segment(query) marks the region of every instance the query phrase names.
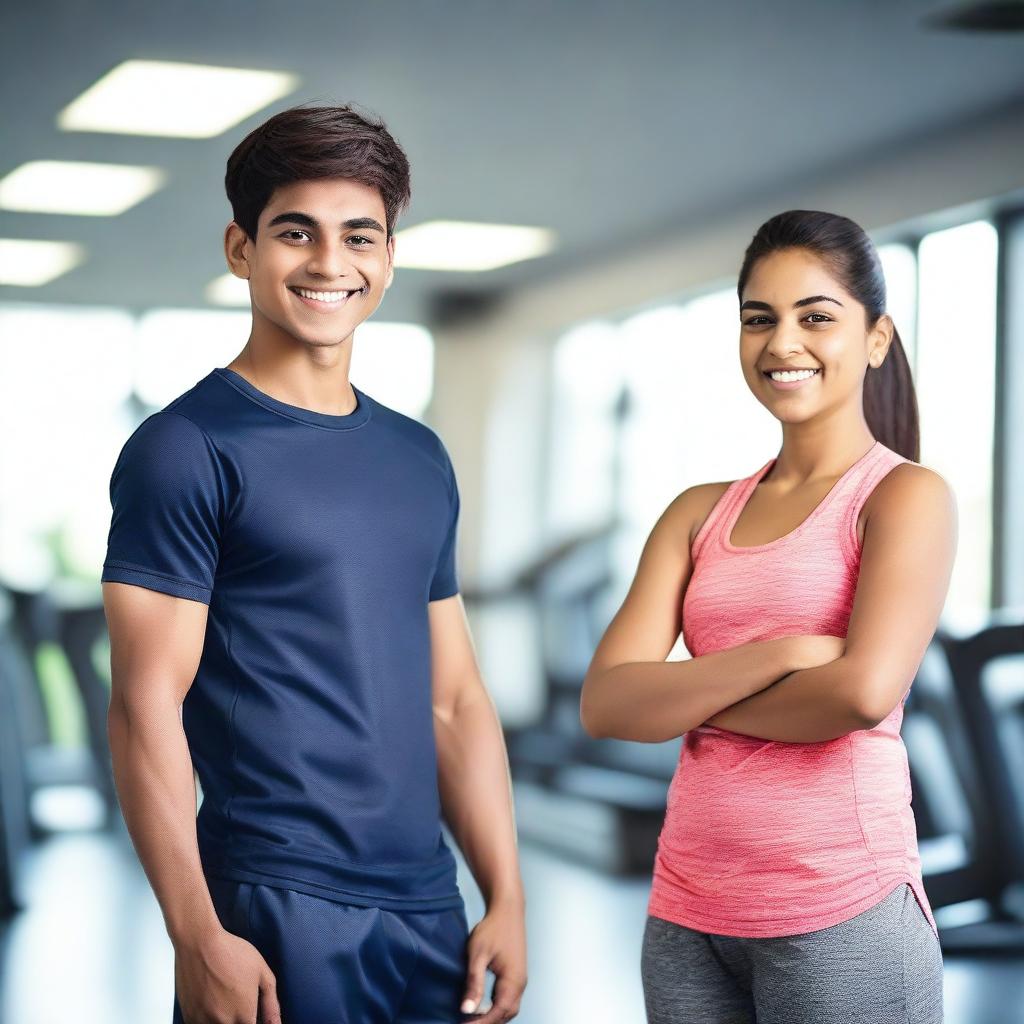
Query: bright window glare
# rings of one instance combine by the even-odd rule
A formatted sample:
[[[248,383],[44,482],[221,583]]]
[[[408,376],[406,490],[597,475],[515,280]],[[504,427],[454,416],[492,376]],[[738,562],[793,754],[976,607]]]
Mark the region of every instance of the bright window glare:
[[[59,570],[58,559],[67,571],[92,570],[102,558],[110,512],[107,488],[114,457],[126,435],[125,403],[130,393],[135,321],[125,310],[46,306],[11,303],[0,306],[0,430],[7,442],[0,446],[0,579],[29,590],[44,586]]]
[[[245,345],[251,328],[251,314],[246,312],[170,309],[157,309],[143,315],[138,324],[138,349],[136,365],[136,392],[145,403],[156,408],[162,407],[203,378],[215,367],[224,365],[232,360]]]
[[[405,323],[370,322],[359,325],[355,333],[349,379],[358,387],[373,398],[398,411],[422,419],[433,391],[434,343],[431,333],[420,325]]]
[[[249,309],[251,305],[251,298],[248,281],[227,272],[209,282],[204,292],[204,296],[208,302],[220,306],[242,307]]]
[[[997,233],[991,223],[977,221],[927,235],[920,244],[920,282],[919,347],[915,380],[920,408],[922,462],[940,472],[955,491],[959,515],[959,544],[946,607],[969,615],[990,606],[992,466],[994,431],[995,341]]]
[[[570,331],[557,342],[554,349],[551,444],[548,472],[549,492],[547,529],[555,539],[577,533],[606,521],[614,511],[615,445],[616,441],[615,408],[623,386],[622,352],[615,327],[607,322],[587,323]]]
[[[22,164],[0,180],[0,207],[12,210],[100,216],[118,215],[148,197],[165,183],[167,175],[161,168],[146,166],[106,164],[77,161],[55,161],[37,160]]]
[[[193,386],[215,367],[228,364],[245,345],[251,326],[250,312],[158,309],[136,318],[126,310],[9,302],[0,306],[0,428],[9,443],[0,445],[0,582],[30,590],[43,588],[56,577],[71,574],[95,581],[99,578],[110,523],[109,480],[118,451],[141,420]],[[383,404],[420,419],[431,397],[433,374],[433,338],[419,324],[367,323],[358,329],[350,370],[353,382]]]
[[[86,131],[186,138],[210,138],[221,134],[271,103],[297,89],[300,79],[292,73],[152,60],[127,60],[111,70],[60,112],[56,124],[64,131]]]

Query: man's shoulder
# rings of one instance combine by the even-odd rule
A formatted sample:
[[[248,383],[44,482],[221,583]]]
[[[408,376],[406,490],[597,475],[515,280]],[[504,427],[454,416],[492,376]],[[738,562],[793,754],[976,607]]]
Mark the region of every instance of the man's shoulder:
[[[211,437],[218,433],[219,428],[237,419],[237,415],[228,407],[234,405],[231,389],[223,386],[223,382],[215,371],[211,371],[196,383],[163,406],[154,416],[161,417],[175,416],[189,420],[201,431]]]
[[[224,432],[219,428],[230,420],[221,407],[223,398],[212,379],[212,373],[140,421],[130,433],[123,445],[118,462],[137,462],[141,460],[150,463],[153,472],[168,471],[176,465],[181,472],[204,463],[220,461],[222,445],[218,442]]]
[[[403,445],[410,453],[424,455],[446,466],[448,461],[448,454],[439,434],[424,422],[384,404],[370,396],[373,403],[373,420],[379,429],[389,434]]]

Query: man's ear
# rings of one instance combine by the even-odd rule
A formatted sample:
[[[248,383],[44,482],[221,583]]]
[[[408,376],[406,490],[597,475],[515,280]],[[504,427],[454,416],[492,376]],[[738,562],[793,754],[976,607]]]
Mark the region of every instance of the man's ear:
[[[385,284],[384,286],[386,290],[391,285],[394,275],[394,260],[395,238],[393,234],[388,239],[386,248],[387,248],[388,257]]]
[[[244,231],[233,219],[225,228],[224,243],[225,253],[230,272],[238,278],[249,279],[250,275],[246,246],[249,241],[248,237]]]

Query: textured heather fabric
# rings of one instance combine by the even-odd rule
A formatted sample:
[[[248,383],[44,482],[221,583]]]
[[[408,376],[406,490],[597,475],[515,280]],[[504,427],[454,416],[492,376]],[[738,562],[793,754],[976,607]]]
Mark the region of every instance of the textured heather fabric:
[[[461,905],[454,860],[441,831],[431,693],[428,602],[456,594],[455,541],[459,503],[454,471],[436,433],[354,388],[358,406],[350,415],[323,414],[277,401],[228,368],[216,368],[187,392],[141,423],[122,448],[109,483],[113,513],[101,580],[130,583],[210,605],[201,662],[183,706],[183,726],[204,793],[196,826],[204,873],[211,876],[295,889],[345,902],[401,909],[437,910]]]
[[[748,938],[705,934],[656,917],[647,917],[641,955],[641,971],[648,1024],[680,1024],[691,1021],[703,1024],[883,1024],[941,1024],[943,1017],[943,960],[940,944],[907,883],[901,883],[880,902],[844,922],[805,934],[770,938]]]
[[[820,929],[848,919],[873,906],[902,881],[910,884],[933,930],[935,924],[922,881],[906,749],[900,736],[905,696],[879,725],[824,742],[802,743],[769,741],[704,724],[685,733],[657,848],[649,914],[704,932],[747,937],[787,936]],[[877,440],[794,531],[766,544],[738,548],[731,543],[732,529],[755,487],[777,460],[728,486],[695,536],[692,547],[693,569],[683,601],[683,637],[692,656],[792,634],[846,635],[859,570],[858,515],[870,492],[893,467],[907,460]]]

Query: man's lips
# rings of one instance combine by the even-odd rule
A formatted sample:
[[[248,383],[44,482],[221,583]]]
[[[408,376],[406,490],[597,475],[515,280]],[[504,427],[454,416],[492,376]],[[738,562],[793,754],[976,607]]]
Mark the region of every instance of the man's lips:
[[[305,305],[318,311],[329,312],[340,309],[346,305],[350,299],[357,298],[365,292],[366,288],[348,290],[338,289],[306,289],[299,286],[288,286],[289,290]],[[316,296],[330,296],[322,298]]]

